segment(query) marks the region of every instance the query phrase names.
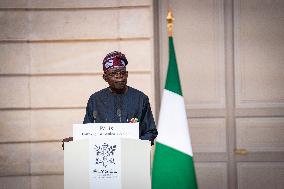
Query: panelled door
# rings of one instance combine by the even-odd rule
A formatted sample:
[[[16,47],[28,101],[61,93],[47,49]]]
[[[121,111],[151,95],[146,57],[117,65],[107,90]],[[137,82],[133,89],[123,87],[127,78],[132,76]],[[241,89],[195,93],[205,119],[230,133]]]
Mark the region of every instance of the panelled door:
[[[168,44],[166,28],[166,17],[168,8],[172,9],[175,18],[174,23],[174,43],[186,105],[198,182],[200,189],[277,189],[284,188],[284,0],[168,0],[155,3],[154,12],[158,18],[154,22],[158,34],[156,37],[159,66],[159,90],[163,89],[168,61]]]

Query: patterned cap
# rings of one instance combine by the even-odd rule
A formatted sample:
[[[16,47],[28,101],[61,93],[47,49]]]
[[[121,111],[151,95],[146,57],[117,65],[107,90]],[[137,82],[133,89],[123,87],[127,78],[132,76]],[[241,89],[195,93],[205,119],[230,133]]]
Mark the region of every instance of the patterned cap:
[[[106,71],[107,73],[108,69],[115,67],[127,67],[125,66],[129,63],[128,62],[125,56],[125,55],[120,52],[116,51],[115,51],[113,52],[112,52],[106,55],[106,57],[104,59],[102,65],[103,63],[103,69],[105,73]]]

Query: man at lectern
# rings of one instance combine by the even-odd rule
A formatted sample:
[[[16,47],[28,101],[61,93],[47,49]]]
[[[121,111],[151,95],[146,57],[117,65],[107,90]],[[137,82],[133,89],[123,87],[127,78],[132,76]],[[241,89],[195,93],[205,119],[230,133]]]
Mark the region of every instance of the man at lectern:
[[[86,112],[83,123],[118,123],[139,122],[139,135],[140,139],[145,140],[150,140],[152,144],[158,133],[156,127],[150,105],[149,100],[147,95],[142,92],[127,85],[128,73],[126,69],[128,62],[124,54],[120,52],[115,51],[106,55],[102,63],[103,65],[103,72],[104,70],[103,78],[109,85],[109,87],[103,89],[91,95],[87,103]],[[72,137],[62,140],[65,142],[72,140]]]
[[[109,87],[103,89],[91,95],[89,99],[87,104],[85,117],[83,123],[95,123],[93,122],[104,123],[108,122],[111,123],[116,123],[139,122],[139,135],[140,139],[145,140],[149,140],[153,143],[154,140],[158,134],[152,113],[148,97],[142,92],[127,85],[128,73],[126,69],[128,62],[124,54],[120,52],[115,51],[106,55],[102,63],[103,65],[103,72],[104,70],[103,78],[109,85]]]

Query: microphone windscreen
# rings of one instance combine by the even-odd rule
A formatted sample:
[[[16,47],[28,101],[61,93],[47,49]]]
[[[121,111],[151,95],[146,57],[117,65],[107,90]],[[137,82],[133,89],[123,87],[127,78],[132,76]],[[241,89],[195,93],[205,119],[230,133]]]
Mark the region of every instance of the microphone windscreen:
[[[97,116],[97,111],[95,111],[97,110],[93,111],[93,116],[95,120]]]
[[[121,116],[121,110],[119,109],[117,109],[117,114],[120,118]]]

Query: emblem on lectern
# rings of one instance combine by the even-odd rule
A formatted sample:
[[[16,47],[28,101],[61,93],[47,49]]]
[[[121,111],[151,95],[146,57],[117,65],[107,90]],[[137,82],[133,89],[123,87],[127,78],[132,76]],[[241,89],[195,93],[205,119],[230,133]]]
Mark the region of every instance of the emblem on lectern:
[[[96,160],[96,164],[101,164],[103,167],[108,168],[106,167],[110,164],[115,164],[115,162],[114,153],[116,149],[116,145],[110,145],[106,143],[105,143],[101,145],[96,145],[94,146],[94,150],[96,150],[97,157]]]
[[[116,156],[117,145],[115,144],[110,144],[106,142],[99,144],[95,144],[93,147],[94,152],[95,156],[95,166],[93,170],[95,177],[100,179],[113,178],[117,177],[116,162],[117,162],[116,158],[117,154]]]

